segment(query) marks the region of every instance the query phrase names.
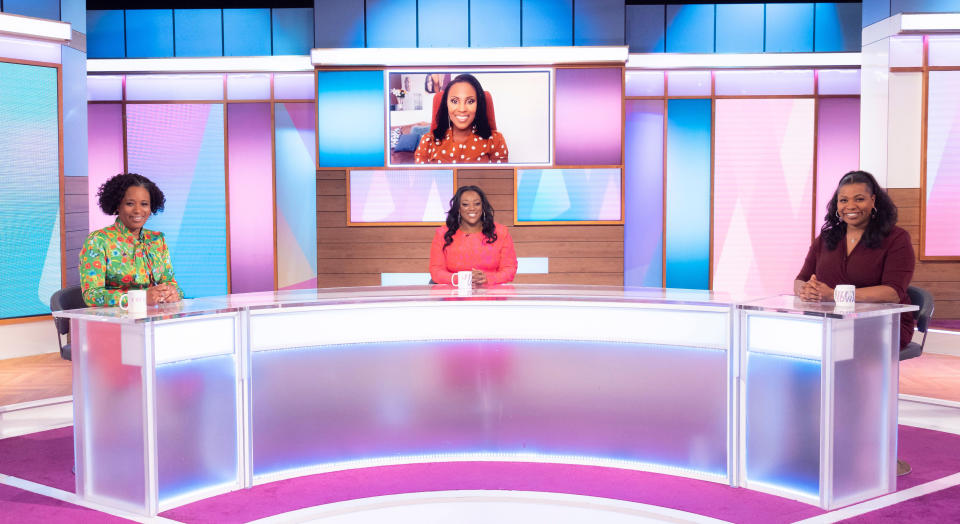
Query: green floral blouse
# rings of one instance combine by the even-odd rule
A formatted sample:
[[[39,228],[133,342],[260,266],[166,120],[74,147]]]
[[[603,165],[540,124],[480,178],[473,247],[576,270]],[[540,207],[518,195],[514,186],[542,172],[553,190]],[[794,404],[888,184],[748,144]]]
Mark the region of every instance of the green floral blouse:
[[[168,283],[177,287],[181,299],[184,292],[176,283],[168,249],[162,233],[141,229],[139,238],[135,237],[118,219],[113,225],[93,232],[87,238],[79,256],[79,268],[83,299],[88,306],[117,306],[121,295],[129,289],[145,289],[155,284]]]

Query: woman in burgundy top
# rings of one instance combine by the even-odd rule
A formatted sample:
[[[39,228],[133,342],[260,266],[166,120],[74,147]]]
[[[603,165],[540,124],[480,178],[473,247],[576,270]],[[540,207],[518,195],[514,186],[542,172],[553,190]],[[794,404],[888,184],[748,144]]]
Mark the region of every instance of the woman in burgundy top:
[[[863,171],[852,171],[842,177],[834,194],[827,206],[826,222],[810,248],[803,266],[795,281],[794,291],[801,299],[810,301],[833,300],[833,287],[840,284],[856,285],[856,302],[896,303],[911,304],[907,291],[912,278],[915,265],[915,257],[909,234],[897,225],[897,208],[871,174]],[[911,340],[916,322],[912,314],[901,314],[900,347],[906,346]]]
[[[493,221],[493,209],[482,190],[476,186],[461,186],[451,200],[445,226],[437,228],[431,248],[429,268],[433,283],[451,284],[451,275],[459,271],[473,271],[472,283],[475,287],[485,284],[499,284],[512,281],[517,271],[517,259],[512,240],[507,228]]]

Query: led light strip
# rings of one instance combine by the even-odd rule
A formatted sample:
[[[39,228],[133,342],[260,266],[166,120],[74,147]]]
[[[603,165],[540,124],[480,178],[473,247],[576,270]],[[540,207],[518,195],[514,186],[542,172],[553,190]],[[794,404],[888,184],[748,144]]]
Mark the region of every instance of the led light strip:
[[[702,54],[667,53],[653,53],[649,54],[630,54],[626,64],[627,69],[703,69],[726,68],[768,68],[791,67],[840,67],[844,66],[857,67],[861,65],[860,53],[767,53],[721,54],[706,53]]]
[[[54,41],[63,43],[71,41],[72,30],[69,23],[4,13],[0,13],[0,34],[7,34],[13,36],[35,39]]]
[[[87,59],[87,73],[153,73],[176,72],[285,72],[314,71],[309,56],[263,56],[261,57],[221,57],[199,58],[162,58],[140,59]]]
[[[960,32],[960,13],[926,13],[922,14],[902,14],[900,20],[900,32]]]
[[[543,65],[589,63],[612,63],[623,64],[628,59],[628,46],[579,46],[577,47],[527,47],[495,48],[346,48],[312,49],[310,59],[315,66],[432,66],[441,65],[448,66],[469,65],[473,66],[496,65]]]

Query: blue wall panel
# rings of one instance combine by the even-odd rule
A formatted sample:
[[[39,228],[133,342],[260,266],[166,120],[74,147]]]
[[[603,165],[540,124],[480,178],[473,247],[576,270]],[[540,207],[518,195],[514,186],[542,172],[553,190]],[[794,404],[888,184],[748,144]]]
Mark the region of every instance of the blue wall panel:
[[[714,53],[715,6],[711,4],[702,4],[700,5],[667,5],[666,16],[666,52],[699,53]]]
[[[62,68],[63,80],[62,84],[63,98],[63,148],[64,176],[88,176],[87,91],[86,83],[87,73],[86,54],[69,47],[62,47]]]
[[[667,120],[667,161],[665,245],[666,255],[666,287],[698,289],[707,289],[709,284],[710,229],[711,205],[711,99],[675,99],[668,101]]]
[[[142,10],[126,10],[126,45],[128,58],[145,58],[168,57],[174,56],[173,13],[171,9],[146,9]]]
[[[383,71],[325,71],[318,73],[317,109],[318,113],[318,166],[323,167],[379,167],[384,165],[385,111],[384,82]]]
[[[626,105],[625,136],[624,255],[624,286],[662,287],[663,209],[663,135],[665,103],[660,100],[627,100]]]
[[[417,13],[416,0],[366,0],[367,47],[417,47],[417,25],[416,21]]]
[[[890,0],[891,15],[902,13],[937,13],[960,12],[960,1],[956,0]]]
[[[864,0],[861,4],[862,8],[862,26],[865,27],[888,17],[891,15],[890,9],[891,7],[890,0]]]
[[[87,46],[87,52],[88,58],[125,58],[125,37],[124,10],[90,10],[86,15],[88,31]]]
[[[625,32],[625,42],[629,47],[630,53],[652,53],[665,51],[665,5],[626,5],[625,10],[626,25]]]
[[[521,45],[521,0],[486,0],[469,2],[470,14],[470,47],[517,47]]]
[[[418,14],[418,47],[465,47],[469,46],[468,37],[468,22],[469,16],[467,0],[419,0],[417,4]]]
[[[625,45],[624,0],[592,0],[588,2],[581,1],[574,3],[574,45]]]
[[[222,11],[218,9],[174,9],[174,32],[176,56],[185,57],[223,56],[222,22]]]
[[[717,4],[716,9],[716,53],[762,53],[764,49],[764,4]]]
[[[364,48],[365,37],[364,30],[364,0],[340,0],[333,2],[321,0],[314,0],[315,48]]]
[[[2,0],[3,11],[7,13],[47,19],[52,20],[60,20],[60,0]]]
[[[223,9],[223,38],[224,56],[262,56],[271,54],[270,9]]]
[[[861,29],[860,24],[862,13],[861,4],[852,3],[816,3],[815,8],[815,52],[859,52],[861,48]],[[960,9],[960,2],[957,7]]]
[[[522,0],[522,30],[521,37],[523,46],[568,46],[573,44],[573,0]]]
[[[814,3],[797,3],[795,4],[766,4],[765,52],[813,52],[814,35]]]
[[[87,17],[86,0],[60,0],[60,20],[71,24],[72,30],[85,34],[87,33],[86,22]]]
[[[313,8],[274,8],[272,12],[272,23],[273,55],[308,55],[314,43]]]

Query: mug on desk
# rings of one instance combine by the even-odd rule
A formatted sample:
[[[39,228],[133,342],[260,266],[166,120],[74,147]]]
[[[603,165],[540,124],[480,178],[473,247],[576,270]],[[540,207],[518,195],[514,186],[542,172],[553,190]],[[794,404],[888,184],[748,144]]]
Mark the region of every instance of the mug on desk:
[[[123,310],[133,314],[141,315],[146,313],[147,307],[147,291],[142,289],[132,289],[120,296],[119,307]]]
[[[472,271],[460,271],[451,275],[451,284],[457,286],[459,294],[469,294],[472,290]]]
[[[837,285],[834,289],[834,301],[837,306],[852,308],[855,304],[856,288],[852,285]]]

